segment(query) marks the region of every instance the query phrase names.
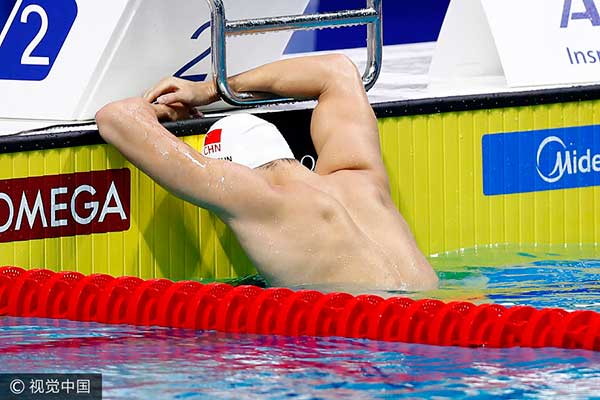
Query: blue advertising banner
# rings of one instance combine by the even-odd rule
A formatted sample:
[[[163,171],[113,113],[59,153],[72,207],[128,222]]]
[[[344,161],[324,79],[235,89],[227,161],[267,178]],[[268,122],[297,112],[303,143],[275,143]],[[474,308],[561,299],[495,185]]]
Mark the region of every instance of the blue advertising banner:
[[[586,126],[484,135],[482,139],[483,185],[484,194],[488,196],[594,186],[600,186],[600,125]]]

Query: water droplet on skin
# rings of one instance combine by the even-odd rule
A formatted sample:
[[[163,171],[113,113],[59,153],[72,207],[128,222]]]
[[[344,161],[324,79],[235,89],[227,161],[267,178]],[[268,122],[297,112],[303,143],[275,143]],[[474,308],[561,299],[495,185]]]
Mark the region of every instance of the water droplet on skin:
[[[184,156],[190,160],[193,164],[199,167],[204,169],[206,166],[207,165],[202,163],[194,157],[186,150],[182,151],[184,152],[181,152]]]

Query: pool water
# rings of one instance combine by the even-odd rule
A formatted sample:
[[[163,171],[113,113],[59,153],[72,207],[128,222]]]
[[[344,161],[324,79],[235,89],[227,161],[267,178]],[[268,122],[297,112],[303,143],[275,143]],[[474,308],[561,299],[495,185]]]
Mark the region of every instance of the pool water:
[[[521,245],[517,251],[515,246],[500,246],[482,249],[471,249],[449,254],[444,254],[433,257],[431,261],[438,273],[442,282],[440,289],[436,291],[418,294],[419,297],[430,297],[445,300],[464,300],[479,303],[497,303],[505,306],[520,305],[528,305],[539,308],[550,307],[557,307],[569,310],[585,310],[600,311],[600,248],[591,245],[572,248],[550,248],[532,247],[528,250]]]
[[[600,352],[553,349],[466,349],[336,338],[288,337],[240,335],[149,327],[116,326],[65,321],[6,317],[0,319],[0,372],[70,372],[103,373],[105,399],[191,399],[195,398],[222,399],[437,398],[600,398]],[[436,291],[412,296],[524,305],[600,311],[600,258],[594,247],[555,251],[514,251],[509,248],[496,248],[440,255],[431,259],[442,279],[442,287]]]

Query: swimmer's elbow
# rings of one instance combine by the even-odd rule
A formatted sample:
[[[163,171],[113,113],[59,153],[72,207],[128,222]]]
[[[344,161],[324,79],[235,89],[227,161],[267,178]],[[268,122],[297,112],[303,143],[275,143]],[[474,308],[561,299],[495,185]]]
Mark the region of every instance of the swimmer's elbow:
[[[323,56],[325,57],[324,62],[330,67],[331,77],[334,80],[340,80],[346,84],[352,81],[361,81],[360,73],[354,62],[346,55],[340,53]]]
[[[143,99],[132,98],[111,103],[105,106],[98,111],[95,116],[98,129],[101,136],[107,143],[112,143],[123,135],[133,131],[135,125],[135,121],[140,119],[139,116],[146,116],[148,104],[144,103]]]
[[[95,118],[98,129],[100,135],[106,142],[111,143],[115,137],[118,133],[118,122],[122,113],[122,110],[117,103],[110,103],[102,108],[96,113]]]

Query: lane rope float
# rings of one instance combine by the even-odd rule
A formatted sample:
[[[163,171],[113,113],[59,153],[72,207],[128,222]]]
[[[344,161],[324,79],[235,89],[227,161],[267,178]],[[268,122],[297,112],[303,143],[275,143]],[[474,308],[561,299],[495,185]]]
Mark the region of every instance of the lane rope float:
[[[0,316],[53,318],[104,323],[170,327],[240,333],[293,336],[331,336],[447,346],[478,347],[552,347],[600,351],[600,313],[592,311],[568,311],[556,308],[538,309],[528,306],[505,307],[497,304],[478,305],[467,302],[444,302],[432,299],[417,300],[401,297],[383,298],[373,295],[354,296],[344,293],[322,293],[310,290],[293,291],[285,288],[259,288],[255,286],[233,286],[221,283],[202,284],[194,281],[173,282],[165,279],[144,280],[133,277],[116,278],[103,274],[85,275],[75,272],[54,272],[42,269],[27,270],[17,267],[0,267]]]

